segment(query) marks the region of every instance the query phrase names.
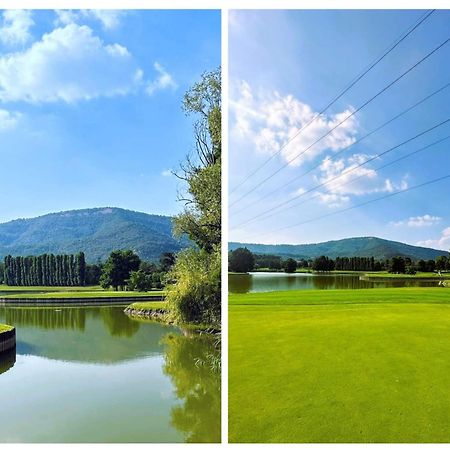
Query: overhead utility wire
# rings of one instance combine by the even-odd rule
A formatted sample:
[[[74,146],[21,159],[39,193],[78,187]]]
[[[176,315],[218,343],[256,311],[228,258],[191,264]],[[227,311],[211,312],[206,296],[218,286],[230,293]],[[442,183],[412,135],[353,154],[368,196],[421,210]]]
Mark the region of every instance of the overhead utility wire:
[[[263,233],[261,236],[271,233],[277,232],[286,229],[295,227],[313,222],[334,215],[354,209],[388,198],[420,188],[446,179],[450,178],[450,174],[423,183],[418,185],[412,186],[403,190],[397,191],[384,196],[380,197],[340,210],[336,211],[323,215],[301,222],[271,231],[268,233]]]
[[[260,186],[273,177],[316,144],[330,134],[341,125],[386,91],[401,79],[449,42],[450,38],[448,38],[417,62],[368,100],[361,105],[344,119],[322,136],[311,144],[299,154],[289,160],[277,170],[256,185],[235,201],[229,205],[230,207],[237,203],[254,191]]]
[[[433,142],[412,152],[402,156],[396,159],[374,169],[373,170],[374,172],[378,172],[398,162],[413,156],[419,153],[444,141],[450,139],[450,134],[448,136]],[[263,221],[273,216],[286,211],[290,209],[298,207],[320,196],[320,193],[316,193],[316,194],[309,198],[303,201],[285,209],[281,211],[277,211],[265,216],[261,220]],[[334,187],[340,188],[352,183],[366,176],[366,174],[362,174],[346,182],[338,184],[338,185]],[[255,220],[255,218],[253,218],[230,229],[235,229],[239,227],[243,226]]]
[[[256,216],[242,223],[237,226],[241,226],[257,219],[269,213],[271,213],[283,206],[316,190],[350,173],[374,160],[379,158],[410,142],[427,133],[449,122],[450,122],[450,118],[437,124],[432,127],[427,129],[408,139],[368,159],[357,165],[345,170],[340,174],[317,185],[283,202],[276,206],[270,211],[263,212]],[[278,213],[282,211],[277,211]],[[285,208],[283,211],[288,208]]]
[[[357,140],[353,142],[338,152],[330,156],[328,159],[332,160],[339,156],[350,148],[356,145],[362,141],[396,120],[405,114],[409,112],[435,95],[439,93],[449,87],[450,83],[447,84],[428,95],[390,119]],[[282,185],[274,190],[270,191],[267,195],[272,195],[278,192],[295,181],[297,181],[310,173],[321,166],[323,162],[320,162],[314,166],[301,174],[295,177],[286,183]],[[258,198],[256,200],[246,205],[246,207],[239,210],[233,213],[235,216],[245,211],[248,211],[248,208],[260,202]]]
[[[364,70],[358,75],[335,97],[319,112],[296,132],[296,134],[289,139],[279,150],[270,156],[267,160],[251,173],[241,182],[230,191],[230,195],[232,194],[240,187],[244,184],[261,169],[265,166],[275,157],[293,140],[304,130],[308,127],[347,92],[368,73],[391,52],[430,16],[436,10],[431,10],[423,15],[416,24],[410,27],[391,44],[384,53],[373,62]]]

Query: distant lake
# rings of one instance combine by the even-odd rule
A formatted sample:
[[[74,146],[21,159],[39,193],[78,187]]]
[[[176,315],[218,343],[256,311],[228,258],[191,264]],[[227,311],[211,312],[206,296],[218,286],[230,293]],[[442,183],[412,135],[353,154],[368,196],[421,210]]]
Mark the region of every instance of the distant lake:
[[[247,274],[229,274],[228,278],[229,284],[229,293],[236,293],[261,292],[291,290],[314,290],[337,289],[365,289],[370,288],[393,287],[437,286],[438,282],[435,278],[428,281],[420,280],[401,280],[397,279],[370,281],[366,281],[360,280],[360,274],[323,274],[301,273],[288,274],[280,272],[251,272]]]
[[[190,442],[220,442],[220,373],[207,364],[209,356],[216,351],[211,336],[200,336],[161,323],[131,319],[123,312],[124,306],[76,306],[32,307],[0,306],[0,323],[7,323],[16,327],[17,345],[15,350],[0,354],[0,442]]]

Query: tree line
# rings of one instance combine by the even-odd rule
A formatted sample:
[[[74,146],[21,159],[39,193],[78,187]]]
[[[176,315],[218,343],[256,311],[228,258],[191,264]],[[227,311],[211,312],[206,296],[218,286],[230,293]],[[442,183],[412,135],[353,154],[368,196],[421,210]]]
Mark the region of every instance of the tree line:
[[[55,255],[53,254],[45,254],[37,256],[18,256],[14,257],[10,255],[5,256],[3,272],[4,283],[10,286],[84,286],[86,282],[86,266],[85,257],[83,251],[76,254]]]
[[[303,269],[321,272],[327,272],[335,270],[344,271],[368,271],[366,272],[387,271],[393,273],[401,273],[414,274],[418,271],[423,272],[445,271],[450,269],[450,257],[442,255],[437,257],[436,260],[422,260],[415,261],[408,257],[397,256],[389,259],[384,259],[378,260],[373,257],[338,257],[334,259],[328,257],[324,255],[311,259],[302,259],[296,260],[292,258],[283,259],[279,256],[263,254],[254,254],[246,248],[239,248],[229,252],[229,270],[232,272],[244,273],[254,270],[262,270],[266,269],[275,271],[279,271],[283,270],[288,273],[294,272],[298,269]]]
[[[15,257],[9,255],[5,257],[4,263],[0,263],[0,284],[6,284],[10,286],[87,286],[100,285],[105,289],[112,287],[113,289],[145,291],[153,289],[162,289],[165,284],[165,277],[175,263],[174,253],[166,252],[161,255],[159,264],[151,262],[143,261],[131,250],[114,250],[105,263],[86,264],[84,252],[65,255],[44,254],[39,256]]]
[[[138,255],[131,250],[114,250],[111,254],[103,266],[99,282],[104,289],[111,287],[115,290],[128,290],[147,291],[153,289],[161,289],[165,286],[167,274],[175,263],[176,259],[173,253],[169,252],[163,253],[160,258],[159,265],[141,260]]]

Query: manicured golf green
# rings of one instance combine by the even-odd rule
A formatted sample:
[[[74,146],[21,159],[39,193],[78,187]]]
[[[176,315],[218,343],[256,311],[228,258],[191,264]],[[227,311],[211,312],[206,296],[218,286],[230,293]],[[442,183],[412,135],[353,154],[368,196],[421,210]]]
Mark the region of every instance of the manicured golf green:
[[[392,288],[363,290],[297,291],[230,295],[229,334],[229,438],[231,442],[450,442],[450,289],[436,288]]]

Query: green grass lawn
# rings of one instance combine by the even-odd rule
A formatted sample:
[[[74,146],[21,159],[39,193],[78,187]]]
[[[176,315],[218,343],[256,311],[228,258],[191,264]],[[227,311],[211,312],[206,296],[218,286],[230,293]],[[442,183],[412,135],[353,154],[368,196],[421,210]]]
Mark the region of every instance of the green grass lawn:
[[[162,296],[162,291],[137,292],[133,291],[123,291],[105,290],[98,286],[74,287],[43,287],[35,286],[29,287],[0,285],[0,297],[6,298],[19,299],[23,298],[32,299],[49,299],[53,298],[70,299],[78,299],[109,298],[116,297],[120,298],[139,297],[145,297]]]
[[[8,325],[0,324],[0,334],[4,332],[10,331],[14,328],[13,327]]]
[[[143,312],[159,310],[167,310],[167,303],[164,301],[148,301],[144,302],[136,302],[129,305],[129,308],[133,309],[137,311],[143,311]]]
[[[386,288],[359,290],[298,291],[230,295],[229,334],[229,436],[231,442],[450,442],[450,288]]]
[[[450,273],[443,273],[441,278],[436,273],[432,272],[418,272],[414,275],[402,274],[391,273],[385,271],[381,272],[365,272],[360,274],[365,275],[371,278],[405,278],[409,279],[420,278],[431,278],[438,279],[443,278],[450,279]]]

